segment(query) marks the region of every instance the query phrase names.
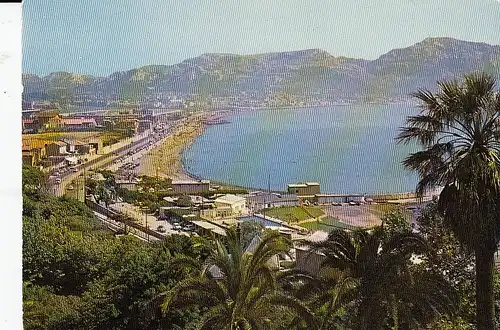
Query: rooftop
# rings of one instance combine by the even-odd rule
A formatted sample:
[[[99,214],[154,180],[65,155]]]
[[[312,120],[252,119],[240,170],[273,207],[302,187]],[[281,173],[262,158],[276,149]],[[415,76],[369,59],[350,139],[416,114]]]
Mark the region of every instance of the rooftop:
[[[176,185],[185,184],[197,185],[202,184],[208,184],[211,182],[207,180],[196,181],[182,180],[174,180],[173,179],[172,184],[178,184]]]
[[[61,141],[71,145],[77,146],[81,146],[86,145],[88,144],[79,140],[72,140],[66,139],[62,139]]]
[[[279,195],[271,193],[271,194],[267,193],[263,193],[261,194],[253,194],[245,196],[246,200],[250,202],[262,203],[266,202],[267,203],[279,202],[279,201],[283,202],[288,201],[295,202],[299,200],[296,194],[281,194]]]
[[[64,118],[60,120],[63,125],[73,125],[92,124],[97,125],[97,124],[94,118]]]
[[[219,197],[215,200],[217,202],[234,204],[232,203],[238,203],[245,202],[245,198],[238,196],[230,194],[229,194]]]
[[[224,236],[226,236],[226,234],[225,230],[220,227],[206,221],[190,221],[197,226],[207,230],[209,230],[217,234]]]
[[[286,186],[293,188],[305,188],[308,186],[305,184],[289,184]]]
[[[40,149],[45,147],[45,144],[53,142],[51,141],[41,140],[35,139],[22,139],[22,150],[29,150],[38,148]]]

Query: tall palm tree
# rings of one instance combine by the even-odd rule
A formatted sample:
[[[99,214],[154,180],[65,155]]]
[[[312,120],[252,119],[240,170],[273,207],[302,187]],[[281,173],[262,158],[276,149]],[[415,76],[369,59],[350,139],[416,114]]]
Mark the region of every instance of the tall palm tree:
[[[413,95],[421,101],[422,112],[418,115],[408,117],[406,125],[399,134],[398,140],[402,142],[417,141],[423,150],[412,154],[404,162],[405,167],[418,172],[420,179],[416,191],[421,194],[436,187],[443,187],[439,197],[439,207],[443,214],[445,222],[454,232],[462,243],[474,252],[476,272],[476,321],[478,329],[494,329],[493,277],[494,267],[494,256],[500,236],[500,121],[500,93],[495,92],[495,80],[489,75],[476,73],[464,76],[462,83],[456,81],[438,82],[439,92],[435,94],[426,90],[419,91]]]
[[[201,318],[196,325],[196,329],[269,329],[273,324],[273,319],[279,319],[282,314],[292,311],[310,325],[314,325],[314,317],[307,307],[296,298],[286,295],[279,291],[276,279],[276,272],[268,261],[277,254],[286,253],[290,250],[291,242],[277,232],[272,231],[264,234],[262,239],[252,252],[246,252],[240,242],[240,235],[233,229],[228,229],[227,234],[227,248],[221,241],[216,241],[199,275],[184,280],[166,294],[162,307],[164,312],[172,308],[180,308],[196,305],[206,309]]]
[[[348,276],[359,281],[358,291],[355,300],[357,307],[357,329],[382,329],[390,325],[395,329],[404,329],[410,327],[415,330],[432,320],[436,313],[452,311],[454,305],[451,294],[445,282],[437,276],[432,276],[419,272],[413,272],[412,256],[425,253],[426,247],[425,240],[419,235],[408,232],[389,233],[380,226],[370,230],[358,230],[351,232],[336,230],[331,232],[326,241],[311,244],[312,250],[325,254],[325,259],[322,264],[322,268],[335,268],[341,270]]]

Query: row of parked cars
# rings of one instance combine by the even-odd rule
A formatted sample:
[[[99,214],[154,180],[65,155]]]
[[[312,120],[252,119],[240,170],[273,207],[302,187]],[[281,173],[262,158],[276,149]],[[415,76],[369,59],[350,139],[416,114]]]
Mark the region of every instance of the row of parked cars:
[[[49,179],[54,179],[54,181],[56,184],[60,184],[61,182],[61,175],[62,175],[69,172],[78,172],[78,168],[75,166],[72,166],[68,167],[63,167],[53,171],[49,177]]]
[[[119,169],[126,170],[131,170],[139,166],[139,164],[137,163],[133,163],[130,162],[126,163],[120,166]]]
[[[172,229],[176,231],[194,232],[195,230],[195,226],[194,224],[187,221],[183,221],[176,218],[170,218],[166,217],[168,218],[159,218],[159,220],[165,220],[169,222],[172,226]],[[157,226],[157,231],[162,233],[167,231],[166,230],[165,226],[161,225]]]

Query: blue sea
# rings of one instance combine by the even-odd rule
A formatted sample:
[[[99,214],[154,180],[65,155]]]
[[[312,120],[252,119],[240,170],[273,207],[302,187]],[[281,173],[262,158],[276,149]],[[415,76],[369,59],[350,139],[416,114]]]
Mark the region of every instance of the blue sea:
[[[319,182],[323,193],[363,193],[370,194],[393,193],[414,191],[417,181],[417,175],[404,169],[401,163],[410,153],[417,150],[416,145],[396,144],[395,138],[408,115],[416,114],[418,110],[415,106],[404,104],[362,104],[307,108],[274,109],[235,113],[227,117],[229,124],[208,126],[205,131],[183,155],[184,168],[190,173],[203,178],[235,185],[266,190],[269,183],[272,190],[284,191],[288,183],[312,181]]]

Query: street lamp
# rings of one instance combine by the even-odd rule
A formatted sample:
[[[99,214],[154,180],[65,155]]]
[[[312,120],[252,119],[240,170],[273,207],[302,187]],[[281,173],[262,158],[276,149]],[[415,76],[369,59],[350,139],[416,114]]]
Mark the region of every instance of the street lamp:
[[[139,202],[138,204],[139,204],[141,212],[143,212],[145,215],[145,223],[146,227],[148,230],[147,216],[146,207],[143,207],[143,202]],[[149,242],[149,232],[147,229],[147,241]]]

